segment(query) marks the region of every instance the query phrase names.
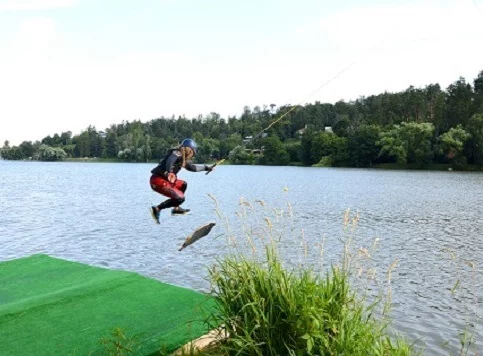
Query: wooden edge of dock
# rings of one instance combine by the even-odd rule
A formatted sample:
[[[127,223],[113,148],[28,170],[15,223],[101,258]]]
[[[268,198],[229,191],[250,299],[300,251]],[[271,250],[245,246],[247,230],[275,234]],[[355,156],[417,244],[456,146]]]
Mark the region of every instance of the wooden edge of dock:
[[[226,329],[222,325],[220,328],[214,329],[210,331],[206,334],[196,339],[189,342],[176,351],[172,354],[173,356],[186,355],[191,355],[196,354],[210,347],[215,345],[228,337]]]

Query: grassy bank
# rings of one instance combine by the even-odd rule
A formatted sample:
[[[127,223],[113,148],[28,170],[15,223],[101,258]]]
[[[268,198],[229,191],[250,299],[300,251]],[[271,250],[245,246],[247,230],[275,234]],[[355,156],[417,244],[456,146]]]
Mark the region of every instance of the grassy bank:
[[[339,264],[323,269],[317,269],[313,265],[300,263],[287,267],[280,256],[280,239],[291,239],[294,250],[299,243],[297,236],[282,236],[281,231],[294,231],[281,223],[280,211],[263,207],[264,214],[273,211],[280,226],[272,223],[273,216],[263,218],[265,226],[255,226],[251,214],[254,205],[246,201],[240,201],[241,211],[237,216],[247,220],[251,227],[241,226],[239,230],[247,233],[246,239],[230,235],[227,240],[234,248],[233,253],[219,260],[209,270],[214,295],[217,301],[216,310],[207,321],[213,330],[223,324],[225,338],[210,350],[204,352],[208,355],[409,355],[413,351],[411,345],[399,336],[389,335],[387,320],[380,320],[376,317],[385,306],[386,298],[369,298],[351,286],[352,276],[355,269],[363,264],[356,250],[352,252],[350,238],[346,241]],[[226,223],[228,231],[234,231],[226,218],[216,207],[219,215]],[[303,241],[300,255],[307,257],[307,244]],[[357,218],[351,220],[348,216],[346,223],[357,222]]]
[[[273,247],[266,247],[266,263],[258,263],[242,257],[223,260],[215,268],[211,269],[211,277],[216,287],[218,313],[211,319],[212,325],[225,325],[229,337],[219,345],[218,352],[225,354],[262,355],[410,355],[411,347],[401,338],[391,339],[386,332],[386,324],[378,321],[372,316],[373,306],[365,306],[351,290],[344,271],[334,268],[325,276],[319,276],[310,270],[290,271],[283,267]]]
[[[407,164],[403,165],[394,163],[387,163],[385,164],[378,164],[371,167],[372,168],[391,170],[416,170],[439,171],[468,171],[473,172],[482,171],[481,167],[474,165],[467,165],[462,168],[456,168],[450,164],[430,164],[423,166],[418,165],[414,164]]]
[[[466,171],[477,172],[482,170],[479,166],[473,165],[468,165],[463,168],[456,169],[450,164],[432,164],[421,166],[414,164],[407,164],[403,165],[394,163],[386,163],[384,164],[377,164],[367,168],[390,170],[415,170],[438,171]],[[147,162],[128,162],[114,158],[91,158],[86,157],[82,158],[68,158],[63,161],[70,162],[78,162],[101,163],[148,163],[157,164],[158,160],[154,159]],[[286,166],[304,167],[302,163],[298,162],[291,162]],[[229,165],[234,164],[227,159],[219,165]],[[327,166],[318,164],[311,167],[325,167]],[[344,168],[355,168],[353,167],[341,167]],[[243,165],[243,163],[239,163],[236,165]],[[212,164],[215,162],[210,162],[207,164]]]
[[[115,158],[97,158],[86,157],[82,158],[68,158],[63,161],[70,162],[80,162],[99,163],[119,163],[123,162]]]

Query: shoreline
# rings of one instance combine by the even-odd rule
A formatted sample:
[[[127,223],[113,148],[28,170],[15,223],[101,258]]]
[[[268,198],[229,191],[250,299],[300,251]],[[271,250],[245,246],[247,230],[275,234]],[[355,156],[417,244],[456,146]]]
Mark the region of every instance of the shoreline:
[[[399,165],[395,163],[386,163],[378,164],[368,167],[353,167],[349,166],[331,167],[333,166],[323,167],[314,165],[310,166],[305,166],[298,164],[290,163],[292,164],[284,165],[284,167],[290,167],[333,168],[356,169],[388,170],[403,171],[432,171],[477,172],[483,172],[483,167],[479,167],[475,165],[469,165],[464,169],[457,169],[452,166],[452,164],[441,164],[433,163],[423,167],[413,164]],[[159,160],[150,160],[145,162],[123,161],[112,159],[84,157],[86,158],[69,158],[64,160],[63,162],[101,163],[148,163],[157,164]],[[219,165],[233,165],[228,160]],[[237,166],[244,164],[236,164]]]
[[[465,172],[483,172],[483,168],[476,165],[468,165],[463,169],[453,167],[452,164],[442,164],[434,163],[423,166],[412,164],[401,165],[394,163],[387,163],[377,164],[367,167],[337,166],[320,166],[316,165],[308,166],[304,166],[297,162],[292,162],[284,166],[277,165],[273,165],[273,167],[293,167],[316,168],[331,168],[354,169],[386,170],[403,171],[430,171]],[[117,159],[111,158],[83,157],[85,158],[68,158],[63,160],[53,161],[45,161],[29,159],[17,160],[5,160],[0,158],[1,161],[43,162],[47,163],[58,162],[89,163],[128,163],[133,164],[144,163],[157,164],[159,160],[150,160],[145,162],[127,161],[122,161]],[[240,164],[231,164],[228,160],[218,165],[255,166],[266,166],[270,167],[272,165]],[[214,164],[215,162],[204,163],[205,164]]]

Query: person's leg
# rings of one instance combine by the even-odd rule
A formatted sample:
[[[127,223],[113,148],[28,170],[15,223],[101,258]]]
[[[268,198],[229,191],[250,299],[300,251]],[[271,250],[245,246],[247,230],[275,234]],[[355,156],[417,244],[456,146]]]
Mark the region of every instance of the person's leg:
[[[160,177],[156,176],[152,176],[150,182],[151,188],[155,191],[169,198],[160,204],[156,206],[151,206],[151,212],[154,220],[159,224],[159,217],[160,211],[164,209],[173,207],[177,207],[184,202],[185,198],[183,192],[175,187],[175,184],[170,183],[164,179]]]
[[[182,204],[185,200],[184,193],[171,183],[165,182],[168,184],[164,184],[157,186],[155,190],[159,193],[169,198],[156,207],[160,210],[173,207],[177,207]]]
[[[168,196],[172,197],[171,198],[166,200],[157,206],[157,207],[159,211],[164,209],[171,208],[176,208],[178,207],[185,201],[184,194],[180,191],[174,188],[168,188],[166,189],[165,190],[166,194],[161,194]]]
[[[179,190],[179,191],[183,193],[183,198],[184,196],[184,194],[187,188],[187,182],[179,179],[174,183],[174,188]],[[181,202],[176,206],[172,209],[172,213],[175,214],[182,214],[186,213],[190,211],[189,209],[182,209],[180,205],[184,202],[184,198],[183,201]]]
[[[186,192],[187,186],[187,182],[182,180],[180,180],[178,179],[175,184],[175,187],[180,190],[184,193]]]

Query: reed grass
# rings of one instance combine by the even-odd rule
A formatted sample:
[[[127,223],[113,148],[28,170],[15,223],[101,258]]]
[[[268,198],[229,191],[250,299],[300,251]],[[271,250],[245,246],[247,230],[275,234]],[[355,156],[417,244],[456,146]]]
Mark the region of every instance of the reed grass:
[[[374,298],[368,303],[365,295],[359,295],[349,286],[352,276],[362,274],[364,269],[361,260],[369,258],[369,250],[361,248],[354,250],[350,234],[357,225],[358,215],[351,219],[348,214],[344,217],[348,235],[343,240],[344,246],[340,264],[332,265],[324,270],[301,262],[291,268],[285,267],[279,252],[281,237],[280,230],[297,235],[294,239],[300,239],[300,244],[294,243],[302,248],[301,258],[307,258],[308,248],[303,232],[299,235],[291,228],[291,224],[283,225],[279,219],[284,211],[275,209],[269,217],[263,215],[271,210],[262,204],[262,224],[249,227],[244,226],[240,229],[245,235],[246,250],[241,248],[242,242],[234,236],[229,221],[218,210],[217,215],[225,221],[228,233],[228,241],[234,249],[234,253],[218,260],[208,271],[217,303],[216,311],[206,321],[213,329],[223,325],[226,336],[210,354],[233,355],[410,355],[413,349],[402,337],[389,337],[387,320],[376,320],[376,309],[380,306],[382,298]],[[240,203],[241,211],[236,216],[247,220],[254,206],[243,199]],[[317,245],[322,259],[325,238]],[[374,275],[375,270],[364,270],[365,275]],[[388,269],[388,280],[396,263]],[[291,207],[288,203],[287,215],[291,215]],[[212,196],[217,210],[219,207],[216,199]],[[277,223],[282,224],[282,229],[277,229]]]
[[[478,312],[478,294],[476,289],[478,284],[477,277],[477,269],[475,261],[466,259],[462,257],[455,251],[449,248],[443,248],[441,251],[448,254],[450,260],[454,265],[455,279],[452,286],[449,290],[456,303],[458,303],[463,306],[465,318],[465,326],[463,330],[458,330],[458,336],[460,349],[458,354],[464,356],[471,354],[479,355],[476,344],[476,333],[477,327],[480,323],[481,317]],[[444,347],[452,341],[448,340]]]
[[[216,325],[224,324],[229,337],[219,346],[226,354],[257,355],[404,355],[410,354],[410,347],[400,339],[392,342],[385,332],[386,324],[377,323],[371,315],[372,306],[367,307],[357,301],[356,297],[350,290],[347,277],[341,270],[334,268],[324,277],[320,277],[309,270],[295,272],[286,270],[282,265],[274,249],[268,245],[266,251],[267,263],[263,265],[240,256],[238,259],[230,258],[221,261],[211,271],[211,277],[216,287],[216,295],[218,306],[218,314],[212,316],[211,324]]]

